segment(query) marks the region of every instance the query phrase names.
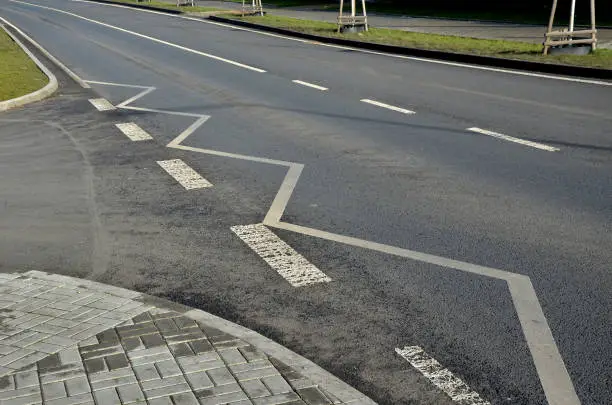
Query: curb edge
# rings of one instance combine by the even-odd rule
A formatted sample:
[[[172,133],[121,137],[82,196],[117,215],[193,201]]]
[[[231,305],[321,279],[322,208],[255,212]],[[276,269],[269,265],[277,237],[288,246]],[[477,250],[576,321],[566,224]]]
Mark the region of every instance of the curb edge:
[[[424,49],[412,48],[359,41],[308,34],[282,28],[274,27],[216,16],[209,16],[208,19],[214,21],[231,25],[244,27],[329,44],[345,46],[353,48],[401,55],[434,59],[492,67],[561,75],[567,76],[603,79],[612,79],[612,69],[595,68],[528,61],[513,59],[506,59],[494,57]]]
[[[13,33],[6,29],[5,24],[10,26],[11,24],[0,16],[0,25],[5,32],[15,41],[45,75],[48,77],[49,81],[45,86],[40,89],[25,95],[15,98],[3,101],[0,101],[0,112],[19,107],[35,102],[43,100],[53,94],[59,87],[58,82],[56,77]]]
[[[21,273],[13,273],[23,276],[64,283],[81,285],[101,291],[108,294],[143,302],[159,308],[180,312],[185,316],[204,323],[247,342],[294,369],[332,395],[344,403],[352,405],[378,405],[370,398],[313,362],[255,331],[202,310],[197,309],[159,297],[124,288],[106,284],[91,280],[34,270]]]

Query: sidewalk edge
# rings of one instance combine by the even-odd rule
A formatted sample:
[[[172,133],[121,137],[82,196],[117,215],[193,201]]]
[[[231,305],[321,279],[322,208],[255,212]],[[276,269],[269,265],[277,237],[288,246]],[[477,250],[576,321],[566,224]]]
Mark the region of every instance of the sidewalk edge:
[[[424,49],[404,47],[366,42],[308,34],[282,28],[274,27],[216,16],[209,16],[208,19],[214,21],[237,26],[255,29],[293,37],[315,41],[323,43],[394,54],[433,59],[493,67],[578,77],[584,77],[602,79],[612,79],[612,69],[595,68],[518,60],[514,59],[506,59],[494,57]]]
[[[206,324],[223,332],[234,336],[256,347],[272,357],[291,367],[333,396],[347,404],[364,405],[377,405],[377,403],[356,389],[313,362],[251,329],[237,324],[202,310],[197,309],[159,297],[86,279],[83,279],[35,270],[31,270],[18,275],[46,280],[50,280],[66,284],[81,285],[101,291],[105,293],[142,302],[158,308],[172,310],[183,314],[183,315]]]
[[[23,106],[27,104],[42,100],[53,94],[59,87],[58,82],[56,77],[13,33],[6,29],[5,24],[10,25],[4,18],[0,17],[0,25],[5,32],[14,40],[46,76],[48,77],[49,81],[43,88],[22,96],[4,101],[0,101],[0,112]]]

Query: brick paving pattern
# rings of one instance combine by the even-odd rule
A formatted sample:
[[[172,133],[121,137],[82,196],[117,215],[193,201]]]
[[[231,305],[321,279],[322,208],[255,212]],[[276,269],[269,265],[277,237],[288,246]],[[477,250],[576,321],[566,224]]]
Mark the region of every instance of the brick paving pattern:
[[[131,404],[172,405],[270,405],[281,404],[320,405],[344,403],[311,382],[295,370],[240,339],[176,312],[154,307],[138,301],[139,293],[107,286],[100,290],[100,284],[37,272],[23,274],[0,274],[0,380],[0,405],[70,405],[85,404],[108,405]],[[361,401],[354,401],[350,404],[359,405]]]

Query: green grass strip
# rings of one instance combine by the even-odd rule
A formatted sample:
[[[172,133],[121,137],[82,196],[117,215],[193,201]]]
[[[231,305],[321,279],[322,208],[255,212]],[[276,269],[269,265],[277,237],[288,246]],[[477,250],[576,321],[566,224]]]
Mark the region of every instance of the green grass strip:
[[[443,51],[539,62],[612,69],[612,50],[598,50],[588,55],[581,56],[575,55],[556,55],[542,56],[542,45],[513,41],[481,39],[444,35],[410,32],[398,30],[377,28],[370,28],[369,32],[348,34],[340,34],[336,32],[337,25],[333,23],[269,15],[263,16],[245,17],[226,15],[224,17],[305,33],[329,37],[350,39],[359,41],[423,49]]]
[[[0,101],[3,101],[15,98],[28,94],[44,87],[48,82],[48,78],[12,39],[3,29],[0,29]]]

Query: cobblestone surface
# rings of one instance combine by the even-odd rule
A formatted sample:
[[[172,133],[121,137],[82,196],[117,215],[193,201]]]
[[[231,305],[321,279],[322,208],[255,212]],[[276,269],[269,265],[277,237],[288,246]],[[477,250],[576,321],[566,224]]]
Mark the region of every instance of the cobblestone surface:
[[[271,405],[280,404],[303,405],[349,404],[373,403],[359,399],[343,403],[293,369],[246,342],[215,328],[174,311],[145,304],[139,293],[87,281],[33,271],[22,274],[0,274],[0,405],[67,405],[86,404],[107,405],[130,404],[175,405]]]

